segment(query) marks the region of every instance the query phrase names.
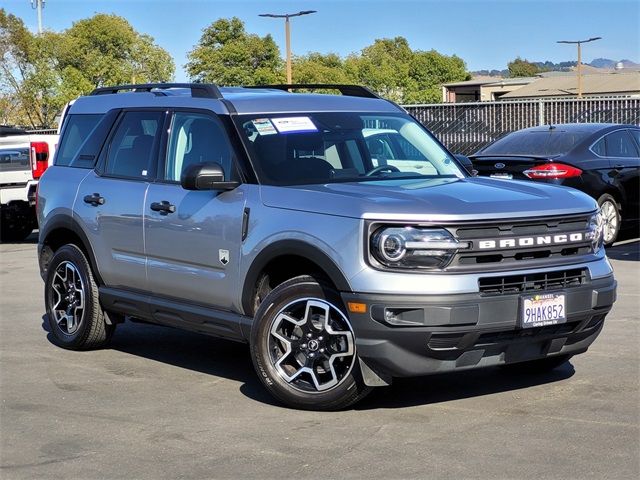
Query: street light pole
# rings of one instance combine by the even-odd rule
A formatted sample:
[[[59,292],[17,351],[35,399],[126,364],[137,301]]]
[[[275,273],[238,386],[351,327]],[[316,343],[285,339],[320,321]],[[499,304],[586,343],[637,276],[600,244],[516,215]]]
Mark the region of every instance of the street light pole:
[[[574,41],[567,41],[565,40],[561,41],[557,41],[557,43],[573,44],[577,44],[577,74],[578,86],[577,97],[582,99],[582,72],[581,49],[581,44],[590,42],[598,40],[603,37],[593,37],[586,40]]]
[[[308,10],[290,14],[260,14],[259,16],[263,17],[276,18],[285,18],[285,30],[286,52],[286,70],[287,84],[292,84],[291,48],[290,27],[290,18],[300,16],[316,13],[316,11],[312,10]]]
[[[43,30],[42,23],[42,9],[44,8],[45,0],[31,0],[31,2],[32,8],[37,10],[38,26],[38,34],[41,34]]]

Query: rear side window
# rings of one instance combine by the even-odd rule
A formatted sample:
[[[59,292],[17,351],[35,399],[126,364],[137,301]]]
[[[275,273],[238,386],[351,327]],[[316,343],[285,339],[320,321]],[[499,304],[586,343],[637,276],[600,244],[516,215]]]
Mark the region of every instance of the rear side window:
[[[603,157],[606,156],[606,147],[605,138],[603,137],[595,143],[592,147],[592,151],[598,155]]]
[[[629,131],[635,139],[636,142],[639,148],[640,148],[640,130],[633,129]]]
[[[638,153],[632,139],[626,130],[620,130],[610,134],[605,137],[606,141],[606,145],[607,155],[611,157],[638,157]]]
[[[147,179],[149,175],[156,138],[160,132],[160,126],[163,116],[162,112],[154,112],[135,111],[124,113],[110,142],[107,157],[104,173],[108,175],[140,179]]]
[[[83,168],[92,168],[92,165],[71,164],[80,148],[91,134],[103,116],[102,114],[70,114],[66,118],[55,160],[55,165],[62,166],[71,166]]]

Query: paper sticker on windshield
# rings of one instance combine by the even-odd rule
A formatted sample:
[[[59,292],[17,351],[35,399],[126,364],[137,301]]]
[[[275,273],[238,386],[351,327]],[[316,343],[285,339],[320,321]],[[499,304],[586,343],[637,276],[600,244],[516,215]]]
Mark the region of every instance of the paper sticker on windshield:
[[[263,118],[261,119],[256,119],[252,121],[253,124],[257,131],[261,135],[266,135],[277,134],[277,132],[270,120],[267,118]]]
[[[316,127],[310,118],[305,116],[299,117],[271,118],[271,120],[275,126],[279,133],[300,132],[306,132],[317,131]]]

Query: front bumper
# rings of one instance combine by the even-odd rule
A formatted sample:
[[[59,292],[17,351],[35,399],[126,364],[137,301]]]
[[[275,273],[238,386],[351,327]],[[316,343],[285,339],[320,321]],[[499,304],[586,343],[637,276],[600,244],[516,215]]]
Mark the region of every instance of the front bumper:
[[[518,326],[521,293],[486,296],[480,293],[414,296],[342,293],[344,303],[354,302],[366,304],[366,313],[350,313],[349,318],[355,333],[358,355],[365,364],[382,378],[415,376],[533,360],[555,355],[573,355],[584,352],[600,333],[606,315],[610,310],[616,298],[616,280],[611,276],[593,279],[582,285],[561,290],[565,295],[566,323],[541,327],[523,329]],[[391,325],[385,321],[385,308],[398,312],[406,321],[405,326]],[[419,322],[420,326],[408,325]]]

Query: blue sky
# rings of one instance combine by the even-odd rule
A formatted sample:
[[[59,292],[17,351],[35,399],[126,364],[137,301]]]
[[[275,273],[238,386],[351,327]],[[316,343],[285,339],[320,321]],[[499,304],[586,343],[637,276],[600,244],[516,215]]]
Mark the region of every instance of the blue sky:
[[[261,35],[271,33],[284,54],[284,21],[258,17],[258,13],[288,13],[307,9],[318,10],[316,14],[292,20],[292,43],[294,54],[303,54],[310,51],[335,52],[344,55],[361,50],[377,38],[403,36],[407,38],[414,49],[434,49],[445,54],[456,54],[465,60],[470,70],[506,68],[506,63],[517,56],[536,61],[550,60],[555,62],[575,59],[574,46],[555,44],[556,40],[575,40],[598,36],[604,38],[583,47],[584,60],[588,62],[595,58],[629,59],[640,63],[640,0],[571,1],[567,0],[386,0],[233,0],[47,0],[43,15],[45,28],[59,30],[67,28],[75,21],[99,13],[112,13],[123,16],[139,31],[152,35],[158,44],[170,52],[176,61],[176,81],[188,80],[182,68],[186,61],[187,52],[198,42],[203,28],[218,18],[236,16],[244,21],[249,32]],[[34,31],[37,27],[37,17],[28,0],[3,0],[2,7],[23,19],[28,27]]]

